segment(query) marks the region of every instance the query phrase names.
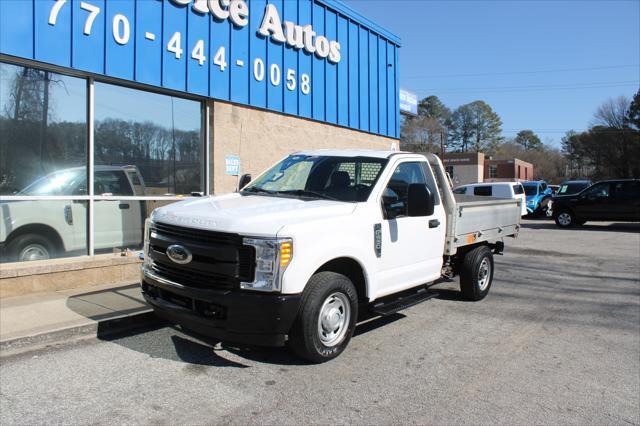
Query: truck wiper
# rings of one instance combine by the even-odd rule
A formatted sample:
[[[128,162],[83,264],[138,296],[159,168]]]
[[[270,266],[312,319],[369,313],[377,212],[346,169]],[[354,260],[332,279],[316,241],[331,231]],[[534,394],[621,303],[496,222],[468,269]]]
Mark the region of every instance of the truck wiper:
[[[278,193],[277,191],[269,190],[263,188],[257,187],[249,187],[249,188],[242,190],[241,193],[262,193],[274,195]]]
[[[310,190],[289,190],[287,191],[279,191],[279,193],[286,194],[290,194],[294,195],[303,196],[314,197],[324,199],[336,201],[343,201],[339,199],[326,194]]]

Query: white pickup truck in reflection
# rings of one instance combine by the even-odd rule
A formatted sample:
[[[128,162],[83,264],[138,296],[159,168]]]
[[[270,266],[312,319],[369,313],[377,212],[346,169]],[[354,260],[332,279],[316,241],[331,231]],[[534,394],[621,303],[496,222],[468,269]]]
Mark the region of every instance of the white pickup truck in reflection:
[[[70,200],[45,198],[41,200],[5,200],[0,202],[0,258],[3,262],[39,260],[86,253],[87,245],[87,232],[88,200]],[[128,199],[99,199],[94,201],[94,247],[96,251],[107,250],[117,247],[140,248],[142,243],[142,225],[146,216],[145,202]],[[84,196],[88,195],[85,166],[55,171],[38,179],[15,195],[33,197]],[[145,185],[139,170],[134,166],[95,166],[94,181],[94,195],[99,196],[128,197],[145,195]]]

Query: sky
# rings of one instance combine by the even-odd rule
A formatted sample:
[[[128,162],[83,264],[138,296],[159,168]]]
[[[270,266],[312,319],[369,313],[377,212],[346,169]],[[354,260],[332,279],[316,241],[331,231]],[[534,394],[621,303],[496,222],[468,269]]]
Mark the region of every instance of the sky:
[[[418,94],[419,99],[435,94],[451,109],[476,100],[486,101],[501,116],[504,137],[513,137],[521,129],[533,129],[545,143],[557,146],[567,130],[585,131],[593,121],[593,115],[598,106],[608,99],[623,96],[632,98],[640,86],[640,0],[581,0],[568,1],[543,0],[531,1],[509,0],[344,0],[349,6],[401,38],[400,63],[400,87]]]

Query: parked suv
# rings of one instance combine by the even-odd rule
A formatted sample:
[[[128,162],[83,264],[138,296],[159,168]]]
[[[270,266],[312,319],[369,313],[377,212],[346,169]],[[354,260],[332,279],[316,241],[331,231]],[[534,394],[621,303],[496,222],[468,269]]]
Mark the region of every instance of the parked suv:
[[[588,221],[640,221],[640,179],[629,179],[625,180],[611,180],[599,182],[576,194],[571,195],[554,197],[553,216],[557,225],[564,228],[576,225],[581,225]]]
[[[86,167],[78,167],[55,171],[38,179],[16,194],[20,195],[44,198],[33,200],[8,200],[0,202],[0,260],[5,261],[19,261],[42,260],[84,251],[87,244],[87,201],[79,200],[50,199],[56,196],[87,196]],[[111,198],[98,199],[94,203],[94,246],[96,250],[109,250],[115,247],[140,247],[142,243],[142,234],[143,224],[146,217],[145,202],[132,200],[128,198],[120,199],[110,197],[128,197],[145,195],[144,182],[136,166],[105,166],[99,165],[95,167],[94,182],[94,195]]]
[[[588,180],[567,180],[562,182],[559,189],[556,194],[560,196],[565,195],[569,195],[576,194],[580,192],[588,187],[592,185],[592,181]]]
[[[522,183],[525,191],[527,204],[526,206],[529,214],[533,215],[545,213],[549,207],[549,203],[553,194],[552,191],[544,181],[527,181]]]

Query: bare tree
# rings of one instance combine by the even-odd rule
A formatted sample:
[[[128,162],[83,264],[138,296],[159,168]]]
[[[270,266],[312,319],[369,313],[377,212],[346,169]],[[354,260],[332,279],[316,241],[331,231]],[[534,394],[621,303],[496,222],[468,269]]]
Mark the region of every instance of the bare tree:
[[[618,97],[609,99],[599,106],[594,115],[593,127],[597,126],[601,126],[618,129],[623,129],[628,127],[627,118],[627,113],[632,102],[626,96],[620,96]]]
[[[446,134],[446,129],[435,117],[419,116],[405,123],[402,128],[402,136],[401,141],[402,149],[411,151],[428,152],[440,152],[439,143],[441,134]]]

